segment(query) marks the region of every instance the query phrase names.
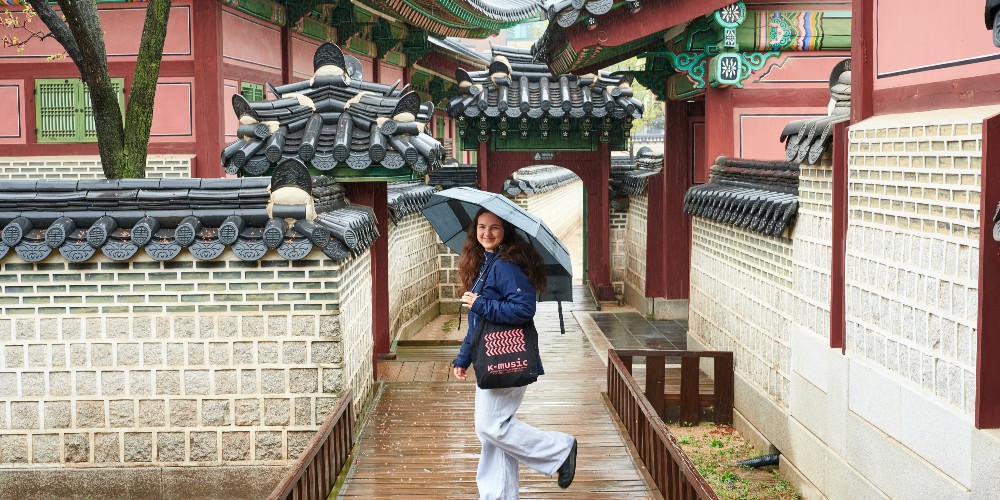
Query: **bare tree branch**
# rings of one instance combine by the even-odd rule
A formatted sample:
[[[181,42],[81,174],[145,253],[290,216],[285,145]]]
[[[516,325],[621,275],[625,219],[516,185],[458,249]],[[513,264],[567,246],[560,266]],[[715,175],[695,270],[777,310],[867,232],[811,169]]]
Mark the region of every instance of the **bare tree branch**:
[[[56,39],[63,47],[67,53],[77,66],[83,75],[83,57],[79,49],[75,38],[67,25],[47,2],[46,0],[29,0],[29,3]]]

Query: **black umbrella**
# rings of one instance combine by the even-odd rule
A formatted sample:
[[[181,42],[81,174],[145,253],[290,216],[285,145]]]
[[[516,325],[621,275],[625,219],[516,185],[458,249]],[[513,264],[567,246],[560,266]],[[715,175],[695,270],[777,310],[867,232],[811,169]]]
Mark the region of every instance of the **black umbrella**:
[[[460,254],[463,248],[467,232],[477,212],[481,209],[485,209],[513,225],[519,236],[533,246],[542,258],[547,277],[547,289],[539,295],[538,301],[558,301],[562,329],[561,301],[572,301],[572,265],[568,250],[540,218],[525,211],[510,200],[501,195],[466,187],[457,187],[434,193],[421,210],[444,243],[455,252]]]

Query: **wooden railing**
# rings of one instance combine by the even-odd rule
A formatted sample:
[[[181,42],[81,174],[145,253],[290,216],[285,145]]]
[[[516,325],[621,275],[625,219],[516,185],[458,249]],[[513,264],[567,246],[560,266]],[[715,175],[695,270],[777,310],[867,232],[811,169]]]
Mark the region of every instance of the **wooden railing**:
[[[692,412],[691,401],[694,401],[693,413],[696,418],[698,411],[699,361],[701,357],[715,357],[715,406],[716,416],[728,404],[729,422],[732,421],[733,388],[732,353],[719,352],[634,350],[609,351],[608,376],[608,397],[660,493],[668,500],[713,500],[718,498],[711,487],[697,470],[663,422],[664,403],[665,359],[669,357],[682,357],[681,391],[682,411]],[[634,356],[646,356],[646,386],[645,395],[632,375],[632,360]],[[654,403],[646,395],[653,395]]]
[[[347,462],[353,446],[354,422],[351,391],[347,390],[340,400],[337,406],[329,415],[301,455],[268,497],[269,500],[289,500],[326,499],[333,488],[341,470]]]
[[[666,410],[668,406],[679,404],[679,422],[697,424],[701,420],[701,407],[710,407],[714,410],[712,422],[731,425],[734,400],[733,357],[732,352],[722,351],[635,350],[614,350],[626,370],[631,376],[633,357],[645,357],[645,396],[661,419],[666,420]],[[703,358],[710,358],[714,360],[713,384],[711,393],[701,395],[700,386],[700,363]],[[666,385],[666,362],[667,358],[680,358],[681,362],[679,388],[676,384]],[[611,374],[609,365],[609,388]]]

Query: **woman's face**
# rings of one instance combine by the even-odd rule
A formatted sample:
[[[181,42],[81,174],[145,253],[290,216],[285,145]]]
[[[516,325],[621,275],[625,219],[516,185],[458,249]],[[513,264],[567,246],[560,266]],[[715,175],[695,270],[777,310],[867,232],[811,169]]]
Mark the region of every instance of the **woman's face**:
[[[477,241],[489,252],[494,252],[504,239],[504,230],[502,221],[496,215],[487,212],[479,216],[477,223]]]

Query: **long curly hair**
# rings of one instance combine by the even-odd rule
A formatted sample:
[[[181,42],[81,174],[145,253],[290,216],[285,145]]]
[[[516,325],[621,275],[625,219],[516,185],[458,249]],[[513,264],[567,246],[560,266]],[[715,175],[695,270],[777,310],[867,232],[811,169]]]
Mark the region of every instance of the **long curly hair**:
[[[525,273],[534,288],[539,292],[545,291],[547,284],[546,277],[542,260],[536,249],[518,235],[513,225],[506,220],[500,219],[503,225],[504,237],[499,248],[499,253],[498,257],[518,265]],[[459,261],[458,274],[463,293],[471,289],[485,259],[485,249],[479,242],[477,238],[477,227],[479,218],[490,211],[480,208],[474,219],[474,223],[470,225]]]

